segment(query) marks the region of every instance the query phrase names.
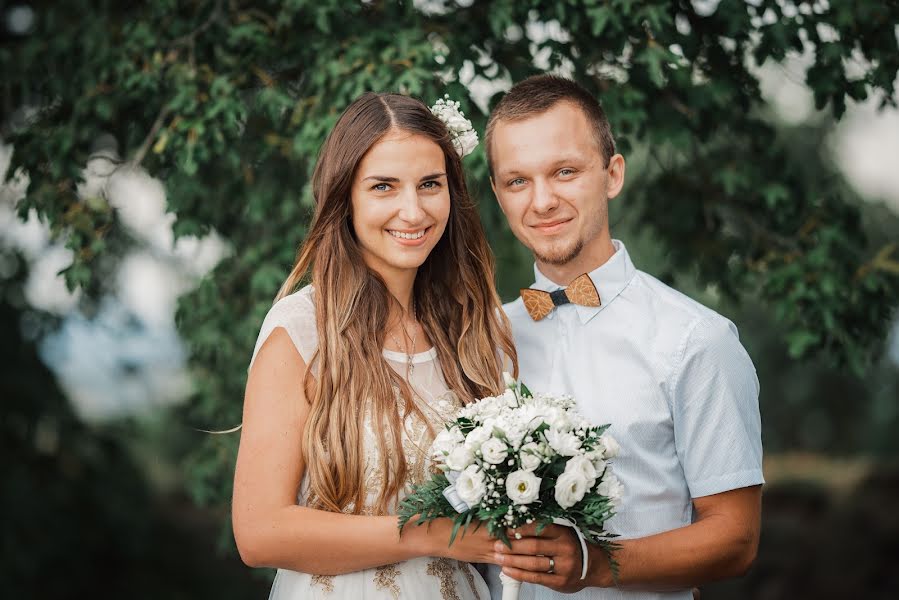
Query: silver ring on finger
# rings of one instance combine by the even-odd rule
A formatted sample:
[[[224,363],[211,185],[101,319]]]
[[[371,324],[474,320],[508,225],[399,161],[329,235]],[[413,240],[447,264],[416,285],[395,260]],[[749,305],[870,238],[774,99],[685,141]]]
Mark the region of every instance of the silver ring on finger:
[[[548,556],[549,560],[549,567],[546,573],[549,574],[554,574],[555,570],[555,563],[553,558]]]

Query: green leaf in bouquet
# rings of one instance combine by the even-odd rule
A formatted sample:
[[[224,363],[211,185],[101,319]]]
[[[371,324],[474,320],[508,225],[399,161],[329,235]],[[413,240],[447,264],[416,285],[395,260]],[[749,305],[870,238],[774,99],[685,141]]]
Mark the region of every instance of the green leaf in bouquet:
[[[465,417],[461,417],[456,420],[456,422],[463,433],[467,433],[475,428],[475,423],[470,419]]]
[[[460,513],[453,519],[454,523],[453,528],[451,532],[449,543],[450,547],[452,545],[460,529],[463,525],[465,521],[466,514],[470,515],[471,511],[466,511],[466,513]],[[463,535],[464,537],[464,530]]]
[[[619,575],[619,565],[617,561],[614,557],[615,552],[620,549],[621,545],[606,539],[601,538],[596,542],[595,542],[606,555],[609,563],[609,567],[614,581],[617,586]],[[611,533],[606,535],[611,536]]]
[[[401,501],[398,511],[398,525],[401,535],[404,528],[413,517],[418,516],[415,524],[420,525],[441,517],[451,517],[457,514],[450,504],[443,495],[443,490],[450,484],[444,474],[440,473],[428,481],[414,487],[411,493]]]
[[[529,389],[524,383],[519,381],[519,392],[522,398],[533,398],[533,394]]]
[[[595,435],[597,438],[603,434],[608,430],[611,425],[610,424],[607,424],[603,425],[597,426],[593,428],[595,431]]]

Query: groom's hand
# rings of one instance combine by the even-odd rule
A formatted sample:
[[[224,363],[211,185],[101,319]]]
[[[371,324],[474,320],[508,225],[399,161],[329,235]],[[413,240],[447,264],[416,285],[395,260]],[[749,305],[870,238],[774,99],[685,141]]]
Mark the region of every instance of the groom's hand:
[[[512,547],[508,547],[500,541],[495,543],[496,557],[495,563],[501,565],[504,573],[520,581],[541,585],[565,593],[572,593],[597,583],[591,583],[589,579],[581,580],[582,560],[580,544],[571,528],[557,525],[550,525],[544,528],[540,534],[536,534],[536,525],[530,525],[508,532]],[[515,539],[516,532],[520,535],[522,539]],[[596,565],[590,565],[590,570],[594,571]],[[600,553],[590,552],[594,556]],[[553,573],[549,573],[551,565]]]

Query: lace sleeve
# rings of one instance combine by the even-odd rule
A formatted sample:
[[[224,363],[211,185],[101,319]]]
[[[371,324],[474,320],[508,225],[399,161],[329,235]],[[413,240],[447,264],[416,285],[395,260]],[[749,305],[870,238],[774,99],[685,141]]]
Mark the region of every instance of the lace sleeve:
[[[269,311],[264,320],[257,339],[250,364],[251,367],[261,347],[274,330],[280,327],[285,329],[294,345],[304,361],[308,365],[318,345],[312,286],[306,286],[298,291],[277,301]]]

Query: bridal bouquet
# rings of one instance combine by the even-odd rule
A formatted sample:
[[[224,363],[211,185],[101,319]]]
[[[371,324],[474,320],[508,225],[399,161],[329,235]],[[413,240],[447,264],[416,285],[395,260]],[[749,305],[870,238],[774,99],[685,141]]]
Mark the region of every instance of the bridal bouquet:
[[[429,481],[417,486],[402,502],[399,511],[400,531],[413,517],[418,525],[443,517],[451,517],[455,523],[448,543],[453,543],[459,531],[484,524],[491,535],[510,546],[507,530],[536,522],[538,532],[553,522],[574,527],[586,553],[585,541],[598,545],[609,555],[613,571],[617,568],[612,556],[615,545],[603,527],[620,502],[623,490],[608,461],[617,455],[619,445],[606,431],[610,425],[593,426],[578,413],[573,399],[567,395],[533,394],[523,385],[506,375],[507,389],[501,396],[483,398],[463,408],[435,439],[431,450],[434,463],[438,470]],[[504,597],[517,597],[516,582],[503,576]],[[581,577],[586,576],[586,563]]]

